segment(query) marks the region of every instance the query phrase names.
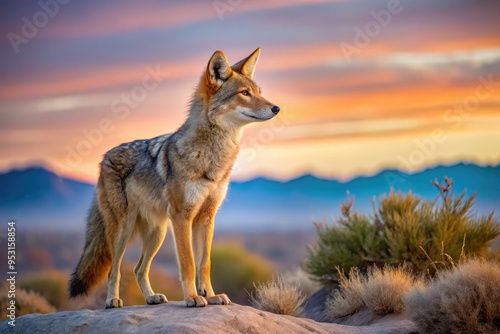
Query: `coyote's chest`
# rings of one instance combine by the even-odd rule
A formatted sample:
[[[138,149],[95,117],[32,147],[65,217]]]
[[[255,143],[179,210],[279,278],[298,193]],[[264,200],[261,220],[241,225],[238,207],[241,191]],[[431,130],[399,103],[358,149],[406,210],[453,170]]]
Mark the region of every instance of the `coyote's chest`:
[[[238,153],[239,147],[229,140],[224,140],[220,139],[216,141],[210,140],[205,142],[195,143],[190,143],[188,146],[181,142],[176,144],[176,154],[171,155],[171,162],[173,166],[186,180],[200,185],[196,187],[208,187],[211,182],[220,183],[228,177]]]

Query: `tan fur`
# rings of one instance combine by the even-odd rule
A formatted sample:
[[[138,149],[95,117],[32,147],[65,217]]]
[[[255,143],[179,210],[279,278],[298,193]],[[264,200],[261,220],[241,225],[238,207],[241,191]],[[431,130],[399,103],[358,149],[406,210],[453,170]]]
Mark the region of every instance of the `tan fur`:
[[[185,122],[175,133],[146,140],[139,140],[121,145],[108,151],[101,162],[95,202],[89,216],[86,246],[70,283],[70,296],[74,297],[88,291],[109,273],[106,308],[122,307],[123,303],[119,297],[120,266],[127,244],[134,233],[138,233],[143,241],[142,255],[134,270],[137,281],[148,304],[157,304],[167,302],[166,297],[153,291],[149,282],[149,271],[152,260],[164,240],[169,221],[172,226],[185,302],[187,306],[204,306],[208,304],[230,304],[229,298],[224,294],[214,294],[210,279],[210,257],[215,215],[227,192],[230,171],[238,153],[243,126],[252,122],[269,120],[279,112],[279,108],[266,100],[260,94],[260,89],[252,79],[260,52],[258,48],[254,53],[231,67],[222,51],[216,51],[211,58],[192,98],[189,116]]]

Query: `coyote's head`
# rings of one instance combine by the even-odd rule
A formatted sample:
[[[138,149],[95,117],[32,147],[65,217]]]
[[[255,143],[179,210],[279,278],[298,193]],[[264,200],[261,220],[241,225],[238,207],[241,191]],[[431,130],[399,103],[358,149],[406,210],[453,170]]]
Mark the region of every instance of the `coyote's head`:
[[[209,120],[216,124],[229,127],[240,126],[253,122],[269,120],[279,113],[280,108],[262,97],[260,87],[252,80],[254,71],[260,54],[260,47],[251,54],[251,55],[232,66],[231,67],[225,55],[222,51],[217,51],[212,55],[200,84],[199,91],[202,95]]]

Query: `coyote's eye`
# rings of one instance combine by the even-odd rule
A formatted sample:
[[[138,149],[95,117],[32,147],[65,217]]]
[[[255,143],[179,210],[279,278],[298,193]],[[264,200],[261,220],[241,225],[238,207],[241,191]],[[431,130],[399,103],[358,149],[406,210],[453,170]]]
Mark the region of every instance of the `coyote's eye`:
[[[245,96],[251,95],[250,94],[248,90],[243,90],[242,92],[241,90],[241,94]]]

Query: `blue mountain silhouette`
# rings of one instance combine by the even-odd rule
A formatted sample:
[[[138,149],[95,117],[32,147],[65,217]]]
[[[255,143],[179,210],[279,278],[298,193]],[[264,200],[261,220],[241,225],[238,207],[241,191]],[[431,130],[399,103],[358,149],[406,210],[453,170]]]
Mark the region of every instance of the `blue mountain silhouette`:
[[[232,182],[227,197],[218,214],[216,225],[218,230],[235,231],[263,231],[267,230],[284,231],[313,228],[312,221],[330,220],[340,214],[340,204],[347,199],[347,193],[355,198],[354,209],[369,213],[373,210],[371,202],[392,190],[406,192],[410,191],[424,198],[433,199],[439,194],[430,181],[436,179],[441,182],[445,176],[454,179],[454,191],[459,193],[466,189],[468,195],[477,192],[476,207],[478,214],[485,214],[495,210],[495,215],[499,218],[500,198],[500,166],[486,167],[461,163],[453,166],[440,166],[410,175],[394,170],[387,170],[372,176],[357,177],[347,182],[321,179],[311,175],[307,175],[285,182],[259,178],[244,182]],[[21,170],[13,170],[0,175],[0,218],[4,221],[15,218],[19,229],[42,229],[76,231],[84,231],[86,215],[94,194],[94,185],[59,176],[48,170],[41,167],[33,167]]]

